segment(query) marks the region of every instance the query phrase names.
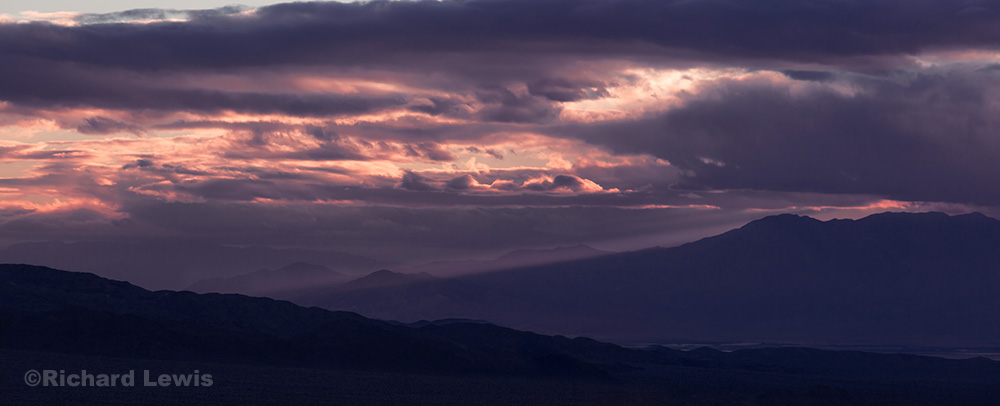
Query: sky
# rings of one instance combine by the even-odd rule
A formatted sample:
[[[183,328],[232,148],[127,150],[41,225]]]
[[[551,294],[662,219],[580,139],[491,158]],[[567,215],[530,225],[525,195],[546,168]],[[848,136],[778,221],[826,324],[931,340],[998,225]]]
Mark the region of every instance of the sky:
[[[403,262],[493,255],[511,250],[587,244],[601,249],[626,250],[681,243],[720,232],[770,214],[795,213],[822,218],[855,218],[882,211],[1000,212],[1000,97],[1000,1],[910,0],[831,1],[827,0],[460,0],[340,2],[228,5],[203,10],[181,1],[113,3],[5,2],[0,12],[0,246],[29,241],[192,241],[227,245],[332,249]]]

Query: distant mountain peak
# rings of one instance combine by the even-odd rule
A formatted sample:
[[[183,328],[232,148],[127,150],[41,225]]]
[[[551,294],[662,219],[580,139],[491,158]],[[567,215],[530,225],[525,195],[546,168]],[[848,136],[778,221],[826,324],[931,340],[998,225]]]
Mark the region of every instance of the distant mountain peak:
[[[838,219],[827,221],[822,221],[809,216],[786,213],[764,217],[748,223],[741,228],[753,228],[763,226],[778,226],[811,225],[832,222],[898,222],[915,223],[922,221],[963,221],[980,222],[990,224],[1000,223],[1000,221],[979,212],[975,212],[953,215],[941,212],[931,211],[929,212],[885,212],[872,214],[859,219]]]
[[[365,280],[376,281],[396,280],[400,279],[411,278],[417,276],[422,276],[431,277],[430,275],[422,272],[420,273],[409,273],[397,272],[386,269],[375,271],[354,280],[355,281]]]
[[[1000,223],[1000,220],[986,215],[980,212],[971,212],[969,213],[953,216],[954,218],[959,219],[972,221],[984,223],[989,224],[993,224]]]
[[[395,285],[427,280],[436,279],[435,277],[425,272],[415,273],[403,273],[395,272],[390,270],[382,269],[348,282],[337,288],[340,290],[347,290],[362,289]]]
[[[231,293],[238,293],[252,295],[267,295],[271,296],[285,291],[299,289],[305,286],[335,282],[340,283],[347,279],[347,275],[334,271],[327,267],[302,261],[298,261],[286,266],[275,269],[260,269],[256,271],[227,278],[210,278],[201,280],[189,286],[187,290],[204,293],[208,292]]]
[[[822,221],[808,216],[787,213],[782,214],[773,215],[749,222],[739,229],[771,228],[776,227],[787,227],[807,225],[813,225],[823,223]]]

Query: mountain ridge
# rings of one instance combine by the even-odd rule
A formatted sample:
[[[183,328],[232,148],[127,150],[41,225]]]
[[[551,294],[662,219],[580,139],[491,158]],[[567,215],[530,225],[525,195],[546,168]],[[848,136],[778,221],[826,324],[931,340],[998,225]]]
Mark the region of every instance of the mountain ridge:
[[[200,280],[188,286],[185,290],[201,293],[238,293],[257,296],[280,297],[284,292],[293,291],[321,284],[335,284],[350,280],[351,276],[330,269],[324,266],[299,261],[277,269],[263,269],[226,278],[224,277],[205,279]]]
[[[796,215],[769,216],[721,234],[671,248],[655,248],[587,259],[458,277],[337,296],[297,298],[300,303],[333,309],[351,308],[372,317],[405,321],[453,317],[489,320],[507,326],[552,334],[583,335],[614,342],[753,341],[825,344],[900,344],[920,346],[959,346],[992,343],[993,334],[1000,334],[1000,325],[985,310],[1000,303],[991,292],[1000,289],[1000,275],[995,270],[1000,258],[1000,221],[976,214],[952,216],[941,213],[884,213],[859,219],[823,221]]]
[[[476,320],[441,320],[404,325],[365,318],[357,314],[297,306],[289,302],[241,295],[146,290],[131,284],[88,274],[27,265],[0,264],[0,359],[12,368],[1,372],[0,386],[9,404],[58,404],[66,400],[58,390],[38,391],[21,383],[21,373],[28,369],[53,366],[68,371],[126,371],[139,365],[158,372],[211,373],[217,382],[208,398],[202,388],[177,388],[142,391],[136,388],[105,388],[72,393],[73,399],[101,404],[136,398],[169,399],[165,404],[218,404],[238,393],[242,403],[270,399],[305,399],[299,394],[324,390],[324,396],[312,397],[306,404],[327,404],[333,392],[338,402],[373,404],[425,403],[432,404],[520,404],[527,403],[659,404],[836,405],[937,405],[944,399],[961,404],[995,404],[1000,383],[1000,362],[980,358],[960,360],[921,356],[796,348],[745,349],[729,352],[707,349],[681,351],[659,346],[635,350],[582,337],[549,336],[514,330]],[[469,398],[444,396],[473,383]],[[393,398],[384,398],[386,388],[392,388]],[[506,389],[486,390],[500,383]]]
[[[240,247],[191,242],[165,241],[81,241],[71,242],[50,241],[14,244],[0,250],[0,263],[22,263],[85,271],[114,279],[129,280],[138,285],[153,289],[182,289],[202,279],[217,277],[232,277],[253,269],[282,267],[295,262],[306,262],[334,268],[341,272],[372,271],[392,264],[344,252],[294,248]]]

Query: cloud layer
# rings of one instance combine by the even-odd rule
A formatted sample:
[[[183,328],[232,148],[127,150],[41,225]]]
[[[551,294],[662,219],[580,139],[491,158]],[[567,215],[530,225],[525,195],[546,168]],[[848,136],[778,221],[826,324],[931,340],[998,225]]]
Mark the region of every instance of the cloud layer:
[[[33,240],[197,239],[224,244],[343,248],[407,261],[422,256],[471,256],[523,247],[591,243],[615,250],[674,243],[709,234],[762,215],[782,211],[851,217],[882,210],[998,211],[998,101],[1000,86],[1000,1],[597,1],[466,0],[441,2],[289,3],[255,9],[135,10],[46,21],[0,23],[0,236],[5,243]]]

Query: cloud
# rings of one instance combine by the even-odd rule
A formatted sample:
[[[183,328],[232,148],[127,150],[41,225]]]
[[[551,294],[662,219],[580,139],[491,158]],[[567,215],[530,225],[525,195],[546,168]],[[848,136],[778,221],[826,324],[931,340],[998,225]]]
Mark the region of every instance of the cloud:
[[[135,9],[109,13],[91,13],[78,15],[73,19],[76,23],[85,25],[92,24],[107,24],[131,22],[153,22],[171,20],[202,20],[237,15],[250,10],[244,6],[233,5],[215,9],[191,10],[161,9],[157,8]]]
[[[1000,193],[981,186],[1000,181],[1000,167],[992,157],[1000,152],[994,133],[1000,126],[992,101],[1000,95],[1000,74],[980,70],[954,71],[932,70],[881,77],[857,77],[853,82],[854,93],[845,93],[836,86],[812,85],[803,88],[788,82],[765,80],[720,80],[687,97],[682,106],[653,117],[635,121],[589,126],[567,126],[556,131],[612,148],[619,153],[648,152],[671,163],[683,172],[679,188],[740,189],[856,194],[878,194],[892,199],[916,201],[947,201],[991,205],[1000,204]]]
[[[945,0],[880,0],[861,2],[653,1],[649,0],[597,1],[472,0],[461,2],[286,3],[261,8],[248,15],[235,14],[236,10],[201,11],[212,18],[150,24],[101,24],[78,27],[65,27],[40,24],[6,24],[0,27],[0,47],[11,54],[77,62],[85,64],[147,70],[300,64],[356,64],[397,62],[399,56],[435,58],[435,54],[509,53],[521,60],[547,53],[586,55],[635,53],[651,57],[669,50],[687,56],[781,59],[805,62],[832,62],[838,59],[887,55],[910,55],[934,49],[954,47],[997,47],[997,1],[981,1],[972,6]],[[135,10],[102,16],[84,15],[79,19],[105,22],[133,18],[156,18],[192,12]]]
[[[527,182],[521,187],[527,190],[538,191],[553,191],[566,190],[574,192],[579,192],[584,191],[591,192],[604,190],[600,186],[588,180],[582,179],[578,177],[570,175],[557,175],[550,179],[539,179]]]
[[[75,65],[52,61],[31,60],[15,57],[8,63],[0,65],[0,100],[37,108],[58,108],[87,107],[126,110],[150,110],[214,113],[229,111],[240,113],[275,114],[303,117],[367,113],[405,104],[406,100],[401,97],[371,97],[347,95],[238,92],[203,89],[180,89],[145,78],[141,75],[83,69]],[[80,129],[99,133],[102,124],[110,124],[107,119],[94,118]]]
[[[498,160],[502,160],[504,157],[503,153],[492,148],[480,148],[475,146],[467,147],[467,151],[474,153],[484,153],[489,155]]]
[[[407,152],[409,156],[422,157],[435,161],[446,161],[450,162],[455,160],[455,156],[441,147],[441,146],[434,143],[425,142],[414,145],[407,146]]]
[[[289,3],[248,10],[236,7],[213,10],[134,10],[105,14],[59,14],[60,25],[43,22],[0,24],[0,181],[0,239],[199,238],[221,244],[344,246],[360,250],[389,243],[386,255],[399,256],[592,242],[631,249],[675,239],[655,237],[670,229],[715,230],[778,211],[851,216],[878,210],[1000,208],[1000,196],[991,186],[1000,182],[997,102],[1000,98],[1000,1],[891,0],[841,1],[466,0],[433,2]]]
[[[609,96],[608,91],[598,84],[590,83],[574,83],[567,79],[563,78],[545,78],[533,82],[528,85],[528,89],[530,94],[544,97],[552,101],[563,102],[567,102],[605,97]]]
[[[436,188],[430,184],[429,179],[411,171],[407,171],[404,175],[400,183],[399,187],[403,189],[415,191],[424,191],[433,190]]]
[[[466,109],[468,105],[460,101],[447,98],[437,97],[432,97],[428,99],[431,104],[417,104],[409,107],[410,111],[422,112],[433,116],[444,115],[456,117],[468,117],[470,112]]]
[[[39,149],[30,145],[12,145],[8,146],[0,146],[0,157],[9,160],[47,160],[60,161],[74,159],[78,160],[87,158],[90,155],[80,150],[65,150]]]
[[[835,74],[831,72],[823,71],[790,70],[785,70],[781,72],[792,79],[807,81],[817,81],[822,82],[831,80],[835,78]]]
[[[115,120],[105,117],[98,116],[86,119],[83,125],[77,127],[77,131],[84,134],[104,135],[108,134],[126,132],[138,135],[142,134],[146,131],[139,126]]]
[[[490,121],[516,123],[543,123],[551,121],[558,116],[560,109],[554,105],[541,98],[530,95],[518,95],[506,88],[488,88],[478,93],[478,99],[486,105],[478,113],[479,117],[485,121]]]
[[[468,190],[476,186],[480,186],[477,180],[470,175],[468,174],[455,178],[451,180],[446,183],[446,187],[449,189],[460,190]]]
[[[703,235],[706,231],[698,231],[707,223],[737,224],[749,215],[736,213],[710,214],[715,220],[674,227],[668,225],[698,209],[665,209],[633,210],[605,207],[481,207],[421,208],[368,205],[346,205],[302,203],[284,204],[263,204],[227,201],[195,202],[164,202],[154,198],[135,196],[126,200],[118,215],[89,211],[68,211],[44,215],[34,214],[21,215],[14,220],[0,221],[0,237],[8,238],[24,231],[28,240],[126,241],[137,242],[197,241],[203,243],[249,246],[267,246],[281,240],[288,246],[323,248],[335,246],[340,250],[376,256],[384,260],[404,259],[417,261],[445,257],[495,255],[518,248],[563,246],[581,243],[597,243],[642,235],[662,235],[666,238],[688,239]]]

